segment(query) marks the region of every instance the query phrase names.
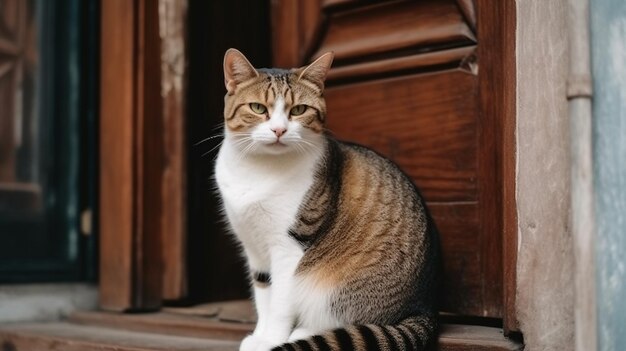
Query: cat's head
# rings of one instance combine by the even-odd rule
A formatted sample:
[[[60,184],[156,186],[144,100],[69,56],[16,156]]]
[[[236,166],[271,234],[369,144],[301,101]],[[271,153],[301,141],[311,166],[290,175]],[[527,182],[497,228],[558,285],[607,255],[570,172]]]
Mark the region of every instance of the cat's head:
[[[225,108],[224,113],[226,138],[246,154],[283,154],[293,152],[305,152],[320,145],[323,139],[324,122],[326,115],[326,107],[323,95],[325,78],[333,60],[333,53],[326,53],[307,66],[294,69],[255,69],[240,51],[230,48],[224,56],[224,76],[227,93],[225,97]]]

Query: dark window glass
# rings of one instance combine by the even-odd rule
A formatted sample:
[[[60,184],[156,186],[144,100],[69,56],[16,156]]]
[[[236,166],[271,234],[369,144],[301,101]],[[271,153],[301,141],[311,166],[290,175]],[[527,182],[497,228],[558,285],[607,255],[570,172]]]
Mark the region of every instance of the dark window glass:
[[[26,282],[88,279],[93,276],[93,234],[89,229],[89,217],[93,210],[95,142],[93,136],[95,105],[95,28],[95,1],[0,0],[0,282]]]

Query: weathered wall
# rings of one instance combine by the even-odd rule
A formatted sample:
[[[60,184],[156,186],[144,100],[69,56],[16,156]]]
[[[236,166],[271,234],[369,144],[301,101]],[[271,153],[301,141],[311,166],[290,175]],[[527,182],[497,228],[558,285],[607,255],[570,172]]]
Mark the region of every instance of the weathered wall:
[[[517,0],[517,137],[518,141],[517,194],[519,237],[517,299],[517,313],[527,350],[574,350],[574,261],[572,240],[569,225],[570,194],[569,127],[566,85],[568,70],[567,2],[563,0]]]
[[[598,341],[600,350],[626,350],[626,305],[623,301],[626,297],[626,100],[626,2],[622,0],[591,0],[592,65],[594,81],[593,121],[594,125],[594,176],[596,195],[597,250],[596,254],[597,260]]]

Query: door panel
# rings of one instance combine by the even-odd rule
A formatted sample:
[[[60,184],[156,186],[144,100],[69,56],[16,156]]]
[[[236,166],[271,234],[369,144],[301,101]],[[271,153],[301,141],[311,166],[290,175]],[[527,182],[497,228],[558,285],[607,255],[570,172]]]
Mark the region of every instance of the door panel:
[[[328,128],[342,139],[368,145],[395,161],[409,175],[413,178],[429,201],[476,201],[476,117],[475,100],[466,98],[467,93],[476,91],[476,77],[461,70],[450,70],[436,73],[411,75],[338,86],[330,86],[326,91],[328,113]]]
[[[326,51],[333,51],[335,55],[335,64],[340,65],[349,60],[354,60],[378,54],[384,54],[403,49],[419,47],[456,46],[473,43],[474,36],[454,2],[450,1],[394,1],[375,5],[358,7],[345,11],[337,11],[329,14],[326,32],[317,51],[313,56],[317,57]]]
[[[498,206],[503,186],[498,171],[503,154],[498,152],[502,126],[492,114],[485,114],[484,97],[488,95],[487,84],[493,77],[489,66],[480,68],[481,36],[475,30],[477,9],[472,1],[433,0],[372,2],[368,1],[300,1],[278,0],[272,2],[274,16],[274,60],[276,66],[293,67],[302,65],[327,51],[334,51],[336,58],[327,80],[328,127],[338,138],[367,145],[395,161],[419,185],[441,233],[445,272],[442,310],[459,314],[502,318],[503,299],[501,210]],[[316,3],[323,16],[309,17],[311,3]],[[282,20],[286,18],[309,18],[287,26]]]

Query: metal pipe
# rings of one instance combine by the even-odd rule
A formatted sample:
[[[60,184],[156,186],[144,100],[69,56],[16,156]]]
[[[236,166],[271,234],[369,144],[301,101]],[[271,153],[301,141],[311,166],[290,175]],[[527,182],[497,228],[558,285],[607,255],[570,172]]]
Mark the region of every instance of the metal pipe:
[[[595,290],[595,222],[592,155],[592,84],[590,58],[589,31],[589,0],[568,0],[569,73],[567,91],[570,122],[571,162],[571,181],[572,231],[574,243],[575,271],[575,350],[580,351],[597,351],[596,297]]]

